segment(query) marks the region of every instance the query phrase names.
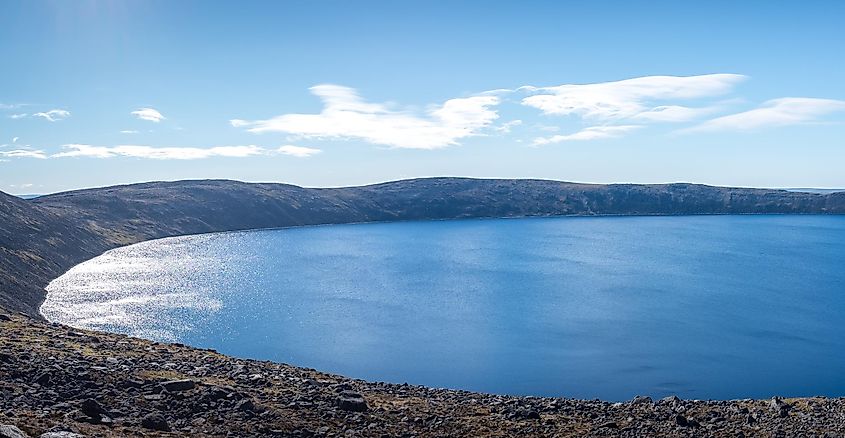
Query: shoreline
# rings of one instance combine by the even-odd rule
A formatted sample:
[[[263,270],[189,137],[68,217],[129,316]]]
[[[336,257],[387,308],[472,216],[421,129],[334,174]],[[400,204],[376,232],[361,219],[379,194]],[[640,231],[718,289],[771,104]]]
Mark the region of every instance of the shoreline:
[[[0,394],[0,424],[14,425],[31,436],[59,430],[90,436],[116,437],[133,436],[252,436],[256,437],[401,436],[543,436],[554,437],[597,436],[812,436],[845,434],[845,398],[808,397],[761,400],[684,400],[669,396],[659,401],[640,396],[626,402],[498,395],[403,384],[364,381],[280,363],[234,358],[207,350],[39,322],[23,316],[0,314]]]
[[[49,280],[44,289],[51,283],[75,267],[81,264],[103,255],[113,250],[142,243],[167,239],[176,239],[185,237],[237,233],[248,233],[281,230],[338,226],[372,225],[401,223],[455,221],[519,220],[544,219],[578,219],[601,218],[647,218],[670,217],[713,217],[736,216],[740,217],[771,216],[785,217],[790,216],[806,217],[819,216],[827,217],[834,216],[841,216],[845,217],[845,213],[702,213],[700,214],[586,214],[552,215],[510,216],[471,217],[418,219],[375,221],[344,222],[295,225],[274,227],[202,232],[157,237],[107,249],[101,253],[92,256],[77,263],[64,271],[59,275]],[[52,322],[43,316],[40,309],[46,299],[46,293],[38,305],[37,315],[31,315],[42,319],[48,322]]]
[[[160,240],[182,239],[187,237],[279,231],[330,226],[348,226],[438,222],[445,221],[486,221],[510,219],[543,220],[630,218],[656,218],[660,217],[675,218],[679,217],[700,218],[734,216],[745,218],[760,217],[784,217],[788,216],[811,217],[828,217],[832,215],[820,214],[788,215],[780,214],[714,215],[587,215],[545,216],[515,217],[494,217],[450,219],[437,219],[398,221],[364,222],[337,224],[326,224],[306,225],[230,231],[224,231],[173,236],[147,240],[135,243],[127,246],[139,245]],[[486,394],[519,397],[549,397],[548,395],[499,393],[495,392],[483,392]],[[819,395],[817,394],[794,394],[788,393],[779,395],[794,398],[805,398]],[[711,401],[733,401],[748,400],[747,396],[740,398],[707,398]],[[482,393],[472,389],[451,387],[432,387],[440,389]],[[183,343],[179,339],[175,340],[140,338],[156,342]],[[39,309],[40,316],[47,322],[65,324],[58,321],[52,321],[47,318],[40,311],[44,304],[43,302]],[[67,325],[75,328],[88,330],[103,331],[99,328]],[[257,357],[253,358],[238,356],[231,356],[242,359],[263,360],[274,360]],[[124,247],[118,247],[106,251],[95,258]],[[612,403],[621,400],[601,398],[601,400]],[[202,346],[187,345],[192,348],[203,349]],[[304,365],[292,364],[292,366],[303,367]],[[564,397],[567,395],[562,393],[559,397]],[[122,335],[117,332],[108,332],[115,334]],[[827,397],[838,397],[828,395]]]
[[[722,401],[688,401],[673,399],[660,403],[642,399],[620,404],[598,401],[505,396],[360,381],[283,364],[238,359],[177,344],[160,344],[114,334],[83,331],[44,321],[39,311],[45,297],[44,286],[71,268],[112,249],[152,239],[198,234],[320,225],[473,218],[719,215],[730,214],[845,214],[845,193],[822,195],[759,189],[722,188],[684,184],[655,185],[589,186],[551,181],[438,178],[338,189],[307,189],[294,186],[216,181],[192,181],[140,184],[51,195],[26,201],[0,192],[0,248],[4,269],[0,271],[0,331],[0,426],[11,423],[34,435],[56,427],[96,436],[222,436],[231,431],[242,436],[338,436],[349,430],[350,436],[574,436],[708,435],[712,436],[845,435],[845,398],[822,398]],[[164,424],[174,433],[155,430]]]

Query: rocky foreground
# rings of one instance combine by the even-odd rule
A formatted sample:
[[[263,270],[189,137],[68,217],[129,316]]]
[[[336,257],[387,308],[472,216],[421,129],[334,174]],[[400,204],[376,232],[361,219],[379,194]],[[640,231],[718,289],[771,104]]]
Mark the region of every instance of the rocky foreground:
[[[113,334],[85,331],[33,320],[25,316],[0,313],[0,438],[40,437],[49,438],[167,436],[302,437],[553,436],[557,437],[578,436],[748,436],[845,436],[845,399],[816,398],[718,401],[688,401],[672,397],[657,401],[642,396],[626,403],[492,395],[405,385],[365,382],[282,364],[232,358],[210,351],[174,344],[164,344]]]

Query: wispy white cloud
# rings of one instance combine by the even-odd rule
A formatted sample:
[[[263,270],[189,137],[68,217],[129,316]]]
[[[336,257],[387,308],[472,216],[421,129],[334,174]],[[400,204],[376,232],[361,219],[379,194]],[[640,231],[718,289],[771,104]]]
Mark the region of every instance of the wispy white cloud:
[[[40,150],[17,149],[19,150],[0,151],[0,157],[9,158],[26,158],[47,159],[48,155],[44,152]]]
[[[633,121],[644,122],[686,122],[702,118],[719,110],[721,107],[716,105],[696,108],[676,105],[665,105],[656,107],[639,113],[629,118]]]
[[[50,122],[54,122],[68,118],[72,114],[68,111],[63,109],[54,109],[44,112],[40,112],[32,114],[32,117],[42,118]]]
[[[121,130],[120,133],[123,134],[136,134],[140,132],[137,130]]]
[[[12,139],[12,143],[17,143],[17,142],[19,139],[19,137],[13,137]]]
[[[549,125],[541,124],[535,124],[534,123],[533,128],[540,131],[549,132],[556,132],[560,131],[560,127],[558,126]]]
[[[522,86],[519,90],[533,94],[522,99],[522,105],[536,108],[548,115],[575,115],[589,120],[604,121],[612,121],[630,118],[657,121],[686,121],[698,116],[703,109],[686,107],[673,103],[669,105],[656,105],[657,102],[697,99],[725,94],[746,77],[738,74],[709,74],[694,76],[648,76],[612,82],[585,84],[568,84],[551,87]]]
[[[281,154],[288,155],[301,158],[306,158],[311,156],[322,152],[322,150],[314,148],[305,147],[292,145],[286,145],[278,148],[277,152]]]
[[[215,157],[243,158],[264,155],[275,155],[280,154],[298,157],[308,157],[323,151],[317,149],[291,145],[282,146],[276,149],[270,149],[254,145],[232,146],[219,146],[207,148],[187,147],[157,147],[142,145],[99,146],[83,144],[69,144],[63,146],[64,151],[50,155],[49,158],[83,157],[104,159],[119,157],[125,157],[162,160],[188,160],[203,159]]]
[[[504,123],[498,126],[494,126],[492,129],[497,132],[503,134],[507,134],[511,132],[514,127],[522,125],[524,121],[517,119]]]
[[[0,103],[0,110],[10,110],[19,108],[23,106],[25,106],[25,104],[10,104]]]
[[[128,157],[166,160],[170,159],[181,160],[188,160],[215,157],[246,157],[259,155],[266,153],[264,149],[255,145],[241,146],[222,146],[207,148],[181,147],[159,147],[132,145],[106,146],[97,146],[82,144],[70,144],[63,147],[67,150],[51,156],[56,158],[67,157],[88,157],[97,158]]]
[[[801,124],[812,123],[829,114],[840,111],[845,111],[845,101],[828,99],[787,97],[766,101],[758,108],[743,112],[720,117],[707,121],[697,126],[681,131],[688,132],[716,131],[727,130],[751,130],[768,127],[774,127]]]
[[[100,146],[85,144],[65,144],[61,152],[51,153],[30,148],[26,145],[8,144],[1,144],[0,149],[16,146],[16,150],[0,150],[0,159],[27,158],[47,159],[52,158],[94,158],[105,159],[119,157],[124,157],[161,160],[191,160],[218,157],[241,158],[259,156],[285,155],[298,158],[306,158],[323,152],[319,149],[293,145],[286,145],[275,148],[270,148],[253,145],[219,146],[207,148],[191,147],[158,147],[143,145],[130,145]]]
[[[565,135],[556,135],[548,137],[540,137],[533,140],[533,145],[537,146],[572,141],[584,141],[601,139],[619,137],[633,130],[640,128],[642,127],[638,125],[618,125],[614,126],[596,126],[586,128],[574,133]]]
[[[138,108],[140,109],[131,112],[130,114],[135,116],[139,119],[153,122],[157,123],[165,119],[166,119],[160,112],[155,109],[151,108]]]
[[[458,144],[460,139],[481,134],[481,130],[489,126],[499,116],[493,108],[499,103],[499,98],[494,95],[483,95],[451,99],[440,105],[431,107],[423,114],[393,110],[388,104],[370,103],[363,100],[353,88],[335,85],[318,85],[309,90],[323,101],[324,109],[318,114],[286,114],[265,120],[248,121],[239,119],[231,120],[232,126],[247,128],[251,133],[282,132],[306,138],[331,139],[356,139],[397,148],[434,149]]]
[[[29,114],[25,113],[16,113],[18,114],[13,114],[9,115],[9,118],[16,120],[18,119],[22,119],[28,117]]]

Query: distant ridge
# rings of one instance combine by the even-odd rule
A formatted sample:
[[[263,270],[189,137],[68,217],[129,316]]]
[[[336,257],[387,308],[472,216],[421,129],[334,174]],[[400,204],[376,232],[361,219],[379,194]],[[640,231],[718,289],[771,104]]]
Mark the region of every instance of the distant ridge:
[[[832,189],[826,188],[828,189],[816,188],[784,188],[783,190],[794,192],[814,193],[821,194],[827,194],[834,193],[845,192],[845,189]]]
[[[44,286],[72,266],[112,248],[154,238],[209,232],[307,225],[360,222],[465,218],[582,215],[678,215],[701,214],[845,214],[845,193],[820,194],[768,189],[730,188],[681,183],[648,185],[626,184],[598,185],[542,180],[475,179],[467,178],[425,178],[390,182],[358,187],[328,188],[305,188],[284,184],[246,183],[227,180],[199,180],[144,183],[74,191],[42,196],[28,201],[0,192],[0,306],[35,316],[45,295]]]

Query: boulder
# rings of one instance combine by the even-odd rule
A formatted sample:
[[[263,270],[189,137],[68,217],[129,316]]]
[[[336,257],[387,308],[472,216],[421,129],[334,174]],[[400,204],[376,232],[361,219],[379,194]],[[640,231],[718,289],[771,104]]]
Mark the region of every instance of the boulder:
[[[82,435],[77,433],[66,431],[58,431],[56,432],[48,432],[41,435],[40,434],[40,438],[86,438]]]
[[[256,412],[257,410],[255,405],[251,399],[247,398],[242,400],[235,405],[235,409],[239,411],[246,412]]]
[[[35,382],[36,383],[42,386],[46,386],[50,384],[51,378],[50,374],[46,373],[43,373],[36,377]]]
[[[141,422],[141,426],[144,428],[157,431],[169,432],[171,430],[169,424],[165,418],[161,414],[153,413],[154,414],[149,414],[142,418]]]
[[[671,395],[673,396],[669,396],[662,398],[658,403],[663,404],[674,405],[681,402],[681,401],[682,400],[675,395]]]
[[[29,436],[14,425],[0,425],[0,438],[29,438]]]
[[[653,401],[650,397],[646,396],[642,396],[638,395],[632,399],[630,403],[634,405],[643,404],[651,404],[654,402]]]
[[[541,417],[538,411],[534,409],[527,408],[519,411],[518,414],[519,417],[524,419],[537,420],[541,419]]]
[[[354,412],[363,412],[368,410],[368,406],[362,395],[356,392],[349,390],[345,390],[340,393],[340,397],[337,402],[338,407],[342,410]]]
[[[195,388],[196,384],[194,381],[185,379],[187,380],[176,380],[163,382],[161,385],[163,388],[169,392],[176,392],[190,390]]]
[[[85,399],[80,404],[80,408],[79,410],[84,417],[79,417],[78,421],[87,422],[93,424],[99,424],[110,425],[114,423],[111,418],[112,414],[95,400],[93,399]]]
[[[782,418],[787,417],[792,406],[784,401],[779,397],[773,397],[770,402],[770,406],[773,412],[778,416]]]
[[[675,418],[675,422],[678,426],[685,427],[695,428],[700,426],[700,424],[696,419],[688,418],[682,414],[678,414]]]
[[[88,398],[82,401],[80,405],[80,411],[85,415],[92,418],[98,418],[103,415],[107,415],[108,411],[102,407],[100,403],[93,399]]]

